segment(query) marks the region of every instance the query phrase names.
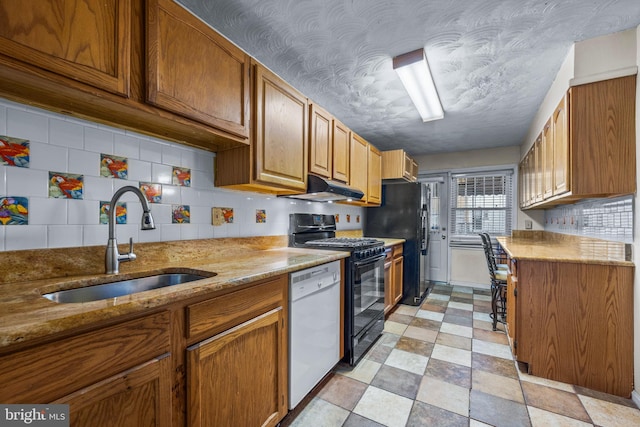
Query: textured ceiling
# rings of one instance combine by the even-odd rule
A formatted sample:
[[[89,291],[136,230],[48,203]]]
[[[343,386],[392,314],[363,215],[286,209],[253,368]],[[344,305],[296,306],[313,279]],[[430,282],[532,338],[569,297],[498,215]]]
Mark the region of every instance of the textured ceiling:
[[[404,148],[412,155],[436,153],[521,144],[533,118],[573,42],[636,27],[640,24],[640,0],[272,0],[178,0],[194,13],[362,136],[382,150]],[[444,120],[423,123],[392,68],[392,57],[424,46],[445,113]]]

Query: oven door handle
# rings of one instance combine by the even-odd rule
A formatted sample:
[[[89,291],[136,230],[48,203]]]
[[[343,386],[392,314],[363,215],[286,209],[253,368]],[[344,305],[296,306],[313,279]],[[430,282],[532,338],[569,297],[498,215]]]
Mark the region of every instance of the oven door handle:
[[[364,266],[375,263],[386,258],[386,256],[384,253],[371,258],[365,260],[357,261],[353,262],[355,266],[358,267]]]

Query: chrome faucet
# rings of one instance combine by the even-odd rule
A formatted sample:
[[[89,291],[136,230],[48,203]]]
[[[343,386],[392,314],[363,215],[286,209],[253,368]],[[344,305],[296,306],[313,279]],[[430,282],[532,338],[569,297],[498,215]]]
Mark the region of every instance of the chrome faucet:
[[[136,194],[140,200],[143,208],[143,213],[141,221],[141,230],[148,230],[155,229],[154,221],[150,211],[149,203],[140,189],[133,186],[124,186],[116,191],[110,202],[108,215],[109,235],[105,257],[106,274],[114,274],[119,272],[119,263],[122,262],[132,261],[136,259],[136,255],[133,251],[133,241],[130,237],[129,244],[129,253],[120,254],[118,250],[115,234],[116,212],[116,204],[120,197],[126,192],[130,191]]]

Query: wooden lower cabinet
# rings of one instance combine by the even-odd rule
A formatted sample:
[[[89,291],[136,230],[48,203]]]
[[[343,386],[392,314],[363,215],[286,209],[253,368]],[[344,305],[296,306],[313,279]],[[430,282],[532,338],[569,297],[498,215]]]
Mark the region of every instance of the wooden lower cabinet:
[[[403,292],[403,270],[404,266],[403,249],[403,244],[398,244],[388,249],[384,265],[385,271],[384,275],[385,285],[385,305],[384,310],[386,314],[398,304],[402,298]]]
[[[632,266],[620,265],[517,260],[517,275],[508,282],[512,288],[516,285],[515,309],[509,304],[509,332],[514,334],[518,362],[526,362],[530,374],[628,398],[633,390],[633,290],[634,270]]]
[[[172,426],[171,405],[171,356],[167,354],[158,358],[123,372],[103,381],[78,391],[53,402],[57,404],[68,404],[70,409],[70,426],[130,427],[148,426],[167,427]]]
[[[282,337],[282,329],[284,321],[282,308],[277,308],[189,348],[187,357],[188,369],[187,388],[189,415],[189,425],[195,427],[232,425],[255,426],[276,426],[286,413],[286,371],[278,368],[286,357],[287,346]]]

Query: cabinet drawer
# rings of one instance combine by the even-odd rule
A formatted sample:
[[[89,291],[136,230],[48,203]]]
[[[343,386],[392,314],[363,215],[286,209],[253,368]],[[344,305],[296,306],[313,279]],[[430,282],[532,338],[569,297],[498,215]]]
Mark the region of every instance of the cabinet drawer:
[[[187,328],[186,333],[189,339],[198,337],[209,336],[230,328],[279,306],[286,306],[288,280],[286,274],[276,278],[248,288],[190,305],[186,309]]]
[[[167,312],[161,312],[153,315],[82,334],[4,356],[0,360],[0,382],[6,386],[0,388],[0,403],[48,402],[114,375],[119,372],[145,362],[170,350],[169,324],[171,315]]]

